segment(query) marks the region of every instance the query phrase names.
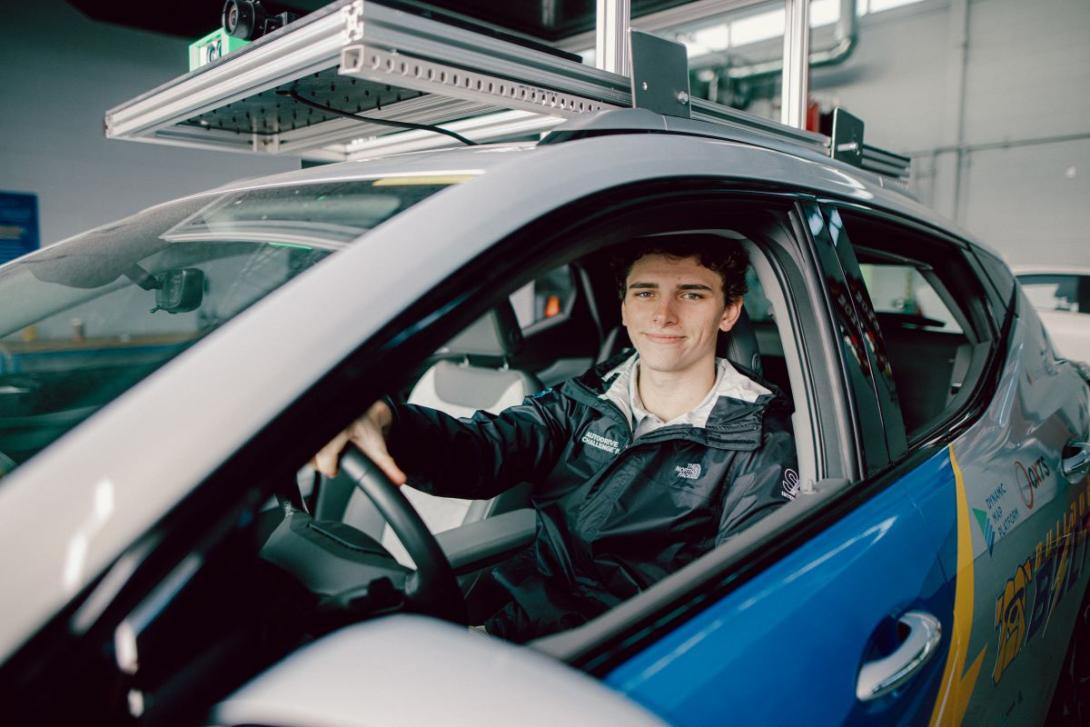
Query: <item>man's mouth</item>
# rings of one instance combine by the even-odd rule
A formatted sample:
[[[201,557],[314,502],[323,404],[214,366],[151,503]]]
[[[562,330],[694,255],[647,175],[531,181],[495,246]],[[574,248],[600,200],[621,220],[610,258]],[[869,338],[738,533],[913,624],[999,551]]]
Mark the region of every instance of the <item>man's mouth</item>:
[[[656,343],[667,344],[678,343],[684,340],[684,336],[664,334],[644,333],[645,337]]]

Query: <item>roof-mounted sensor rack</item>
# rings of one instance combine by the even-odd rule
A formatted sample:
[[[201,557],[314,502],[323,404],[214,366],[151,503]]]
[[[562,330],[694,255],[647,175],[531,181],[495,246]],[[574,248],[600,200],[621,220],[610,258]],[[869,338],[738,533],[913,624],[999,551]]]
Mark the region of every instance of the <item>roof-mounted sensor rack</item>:
[[[403,11],[397,1],[339,0],[230,54],[107,112],[106,136],[210,149],[296,155],[321,160],[345,160],[378,153],[442,146],[454,143],[492,141],[543,132],[568,119],[585,118],[602,111],[635,107],[735,128],[814,149],[873,171],[902,179],[908,176],[908,159],[862,145],[862,122],[840,113],[832,139],[689,96],[687,65],[683,46],[631,30],[631,73],[626,76],[586,65],[567,54],[477,29],[464,22],[453,24]],[[442,127],[444,136],[422,127]]]

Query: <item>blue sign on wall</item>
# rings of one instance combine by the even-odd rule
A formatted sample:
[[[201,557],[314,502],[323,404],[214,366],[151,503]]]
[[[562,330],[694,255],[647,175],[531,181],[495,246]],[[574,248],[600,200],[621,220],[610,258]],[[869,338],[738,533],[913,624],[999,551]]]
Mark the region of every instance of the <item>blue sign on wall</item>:
[[[26,253],[39,248],[40,244],[36,195],[22,193],[0,192],[0,265]]]

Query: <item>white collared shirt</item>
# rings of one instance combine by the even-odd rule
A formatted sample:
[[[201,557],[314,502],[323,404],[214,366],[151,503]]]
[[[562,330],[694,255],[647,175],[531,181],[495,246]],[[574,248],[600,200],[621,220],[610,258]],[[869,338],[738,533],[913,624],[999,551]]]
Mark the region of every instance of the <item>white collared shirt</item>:
[[[617,373],[618,377],[603,396],[614,401],[629,415],[634,439],[663,427],[681,424],[700,428],[704,428],[719,398],[725,396],[752,403],[762,395],[772,394],[769,390],[757,383],[740,372],[725,358],[716,358],[716,380],[704,399],[692,409],[669,421],[665,421],[645,409],[640,398],[638,388],[638,353],[634,355],[609,374]]]

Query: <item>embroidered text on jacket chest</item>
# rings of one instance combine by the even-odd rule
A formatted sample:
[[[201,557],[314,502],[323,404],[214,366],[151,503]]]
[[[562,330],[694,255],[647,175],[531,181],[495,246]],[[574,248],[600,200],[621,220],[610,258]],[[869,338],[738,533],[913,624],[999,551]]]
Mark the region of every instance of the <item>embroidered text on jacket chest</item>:
[[[612,454],[618,454],[620,451],[620,444],[618,441],[601,436],[592,432],[586,432],[580,442]]]

